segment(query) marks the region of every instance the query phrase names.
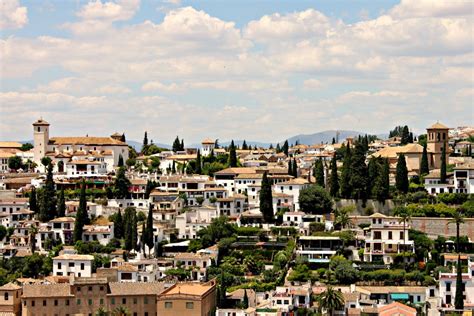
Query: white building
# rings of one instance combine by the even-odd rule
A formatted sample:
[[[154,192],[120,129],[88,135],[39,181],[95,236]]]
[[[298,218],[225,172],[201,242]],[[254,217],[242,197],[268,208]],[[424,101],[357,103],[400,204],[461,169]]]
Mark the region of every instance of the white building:
[[[83,137],[49,137],[49,130],[50,124],[42,119],[40,119],[33,123],[34,153],[34,161],[43,172],[45,167],[41,164],[41,159],[46,156],[51,158],[55,166],[55,170],[59,172],[64,172],[66,167],[67,162],[71,161],[75,157],[83,158],[89,155],[93,155],[102,162],[106,163],[106,168],[107,172],[111,172],[118,165],[119,157],[122,156],[124,162],[129,158],[129,149],[127,144],[121,140],[121,134],[114,134],[108,137],[92,137],[87,135]]]
[[[439,297],[441,298],[443,306],[444,306],[448,309],[452,309],[454,305],[455,298],[456,292],[456,282],[457,274],[453,265],[453,272],[449,273],[440,273],[439,278]],[[469,267],[467,273],[462,273],[464,304],[466,306],[474,306],[474,263],[469,261]]]
[[[368,232],[368,235],[365,241],[364,257],[364,261],[369,262],[379,261],[385,264],[389,264],[393,263],[395,255],[404,252],[410,252],[414,253],[414,241],[409,240],[408,231],[410,227],[408,222],[405,225],[405,231],[400,218],[392,217],[388,217],[380,213],[376,213],[370,216],[371,220],[371,225]]]
[[[336,236],[300,236],[298,240],[298,247],[296,251],[297,256],[305,258],[308,262],[315,263],[329,263],[332,256],[336,255],[337,251],[342,248],[343,244],[342,240]]]
[[[176,229],[178,229],[178,238],[183,239],[193,239],[197,238],[197,234],[200,230],[209,226],[214,218],[218,217],[217,209],[212,207],[200,207],[176,216]]]
[[[201,155],[204,156],[209,156],[214,149],[215,147],[215,141],[211,139],[208,138],[202,141]]]
[[[68,177],[92,177],[103,176],[107,174],[107,164],[103,160],[103,158],[99,158],[89,157],[86,159],[81,159],[77,157],[73,157],[72,160],[66,163],[66,173]]]
[[[53,276],[66,276],[73,275],[77,277],[91,277],[92,273],[92,262],[95,258],[91,255],[68,254],[64,254],[53,258]]]
[[[454,168],[454,182],[455,192],[460,193],[474,194],[474,162],[469,162]]]
[[[295,212],[300,210],[299,201],[299,194],[302,189],[306,188],[310,185],[308,181],[305,179],[299,178],[295,178],[297,179],[292,179],[287,181],[278,183],[273,185],[273,191],[290,195],[294,196],[293,197],[294,204],[294,208]]]

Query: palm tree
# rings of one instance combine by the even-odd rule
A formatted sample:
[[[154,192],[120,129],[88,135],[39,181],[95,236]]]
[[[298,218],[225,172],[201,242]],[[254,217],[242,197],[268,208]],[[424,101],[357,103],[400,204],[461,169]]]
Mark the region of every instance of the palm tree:
[[[335,310],[340,310],[344,309],[345,303],[344,297],[340,291],[334,289],[333,287],[329,286],[326,290],[318,296],[317,300],[319,303],[320,308],[324,309],[329,312],[329,316],[330,314],[332,316]]]
[[[341,210],[336,213],[335,225],[336,224],[337,224],[341,225],[342,229],[343,229],[350,226],[352,223],[352,222],[349,216],[349,212],[347,209],[343,208]]]
[[[453,211],[452,215],[452,219],[447,223],[455,223],[456,225],[456,252],[459,253],[460,225],[460,224],[464,223],[464,215],[463,217],[464,210],[461,206],[460,208],[456,209],[456,211]]]
[[[35,238],[38,232],[38,227],[37,229],[36,225],[32,224],[29,229],[29,238],[30,248],[32,255],[35,251],[36,241],[36,238]]]
[[[106,310],[106,309],[102,307],[98,307],[100,308],[96,311],[94,315],[97,316],[108,316],[109,314]]]
[[[129,316],[130,314],[130,312],[127,307],[123,306],[119,306],[113,310],[113,316]]]

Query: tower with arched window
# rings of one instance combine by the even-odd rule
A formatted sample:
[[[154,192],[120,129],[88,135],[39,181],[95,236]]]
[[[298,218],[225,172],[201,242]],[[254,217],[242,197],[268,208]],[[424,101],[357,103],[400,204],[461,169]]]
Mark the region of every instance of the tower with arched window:
[[[448,163],[448,157],[449,149],[448,145],[449,139],[449,128],[442,124],[438,122],[427,128],[427,150],[431,155],[430,167],[437,169],[441,168],[441,158],[443,147],[447,148],[446,149],[446,160]]]

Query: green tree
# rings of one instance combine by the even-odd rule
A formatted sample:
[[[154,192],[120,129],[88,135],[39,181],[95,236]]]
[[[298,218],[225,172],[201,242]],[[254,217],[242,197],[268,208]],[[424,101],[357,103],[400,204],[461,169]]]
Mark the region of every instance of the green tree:
[[[281,149],[283,153],[287,156],[288,156],[289,152],[289,147],[288,140],[285,140],[285,141]]]
[[[8,168],[16,171],[17,170],[23,168],[23,165],[21,157],[17,156],[13,156],[8,158]]]
[[[404,251],[406,251],[406,247],[407,233],[406,231],[407,223],[411,221],[411,218],[412,214],[411,210],[405,207],[401,206],[395,208],[394,213],[395,216],[399,217],[399,220],[403,222],[403,239]]]
[[[83,229],[84,225],[89,221],[88,218],[87,208],[86,191],[86,186],[84,178],[82,181],[80,196],[79,199],[79,205],[76,213],[75,220],[75,224],[73,234],[73,238],[74,242],[81,241],[82,241]]]
[[[33,186],[30,192],[29,201],[29,209],[35,213],[36,215],[39,210],[37,200],[37,195],[36,188]]]
[[[237,161],[236,148],[234,144],[234,142],[232,139],[229,149],[229,158],[228,163],[229,167],[237,167]]]
[[[292,173],[293,177],[297,178],[298,176],[298,168],[297,164],[296,159],[293,159],[292,169]]]
[[[124,165],[124,160],[122,155],[120,154],[118,159],[118,163],[117,166],[119,167],[123,167]]]
[[[292,159],[289,159],[288,162],[288,172],[287,170],[288,175],[293,175],[293,166]]]
[[[248,150],[249,148],[245,140],[244,139],[242,146],[242,150]]]
[[[400,154],[398,158],[396,170],[396,186],[397,190],[403,193],[407,193],[408,191],[409,186],[408,175],[408,171],[404,154]]]
[[[455,309],[459,310],[463,310],[464,308],[463,288],[462,273],[462,267],[460,254],[458,254],[457,266],[456,283],[456,291],[454,305],[455,305]]]
[[[365,163],[365,150],[363,145],[360,141],[355,144],[354,151],[351,161],[351,175],[350,184],[352,188],[352,194],[354,198],[359,199],[365,199],[367,196],[368,176],[368,172],[367,167]]]
[[[2,241],[7,235],[7,230],[5,226],[1,225],[0,226],[0,241]]]
[[[121,199],[127,198],[129,194],[129,187],[131,184],[129,180],[126,176],[124,167],[120,167],[117,172],[117,173],[114,184],[115,190],[115,194],[116,198]]]
[[[124,306],[119,306],[115,308],[112,313],[113,316],[127,316],[131,315],[131,314],[128,308]]]
[[[65,201],[64,188],[61,188],[59,197],[58,202],[58,206],[57,208],[58,212],[58,216],[61,217],[65,216],[66,212],[66,206]]]
[[[401,137],[400,145],[405,145],[409,143],[410,141],[410,134],[409,129],[407,125],[405,125],[402,130]]]
[[[172,146],[172,150],[173,152],[177,152],[181,150],[181,146],[180,141],[178,136],[177,135],[174,141]]]
[[[95,313],[94,315],[97,316],[109,316],[109,314],[105,308],[103,307],[99,307],[99,308]]]
[[[246,289],[244,289],[244,295],[243,299],[242,304],[243,309],[247,309],[249,306],[249,300],[248,295]]]
[[[30,248],[31,253],[33,254],[35,253],[36,243],[36,236],[38,233],[38,229],[36,225],[34,224],[32,224],[29,229],[28,231]]]
[[[318,159],[315,164],[314,170],[314,174],[316,178],[316,184],[324,188],[325,186],[324,167],[323,163],[321,159]]]
[[[352,193],[352,189],[350,181],[351,181],[351,166],[352,154],[351,149],[349,143],[346,147],[346,152],[345,150],[343,164],[341,175],[341,181],[340,186],[341,196],[346,199],[351,197]]]
[[[22,144],[22,145],[20,149],[22,151],[28,151],[34,148],[33,144],[29,143],[26,143]]]
[[[119,210],[116,214],[113,221],[114,223],[114,237],[119,239],[124,237],[124,224],[120,208]]]
[[[148,247],[149,251],[149,255],[152,248],[153,249],[154,244],[153,225],[153,204],[150,203],[149,209],[146,222],[147,223],[146,225],[145,242]]]
[[[149,199],[150,193],[151,193],[153,189],[157,187],[157,183],[156,182],[151,180],[147,180],[147,182],[145,192],[145,199]]]
[[[181,139],[180,148],[181,151],[184,151],[185,150],[184,139]]]
[[[463,222],[464,224],[464,214],[463,216],[464,211],[462,207],[459,208],[452,212],[452,219],[447,223],[454,223],[456,226],[456,252],[460,252],[459,246],[460,234],[460,226]]]
[[[319,214],[325,214],[330,213],[333,204],[332,200],[327,191],[323,188],[316,185],[312,185],[308,187],[300,190],[299,198],[299,202],[301,210],[306,213]]]
[[[339,310],[343,310],[344,308],[345,303],[343,295],[341,291],[335,290],[332,286],[328,286],[325,291],[321,293],[317,299],[320,305],[320,309],[321,308],[327,311],[328,311],[329,315],[334,315],[334,311]]]
[[[330,191],[330,195],[333,197],[338,197],[339,195],[339,179],[337,169],[337,162],[336,155],[334,155],[331,161],[331,172],[329,181]]]
[[[125,245],[125,249],[128,250],[136,249],[137,245],[137,241],[138,237],[137,232],[137,216],[136,211],[134,207],[128,207],[125,209],[124,220],[124,229]]]
[[[425,175],[429,173],[429,167],[427,151],[427,146],[425,143],[423,146],[422,159],[421,157],[420,168],[420,175]]]
[[[372,188],[372,195],[379,201],[384,201],[389,198],[389,164],[388,159],[383,159],[383,164],[379,166],[379,173]]]
[[[202,169],[201,154],[199,149],[198,148],[197,153],[196,164],[195,173],[198,174],[202,174]]]
[[[142,147],[142,153],[145,153],[147,151],[148,147],[148,138],[147,131],[144,132],[144,137]]]
[[[46,157],[42,157],[41,160],[41,164],[43,164],[43,166],[47,167],[48,165],[52,163],[52,161],[50,157],[44,156]]]
[[[443,146],[441,155],[441,159],[440,176],[440,182],[442,183],[446,183],[447,175],[447,171],[446,154],[446,150],[445,146]]]
[[[272,223],[274,218],[273,202],[271,182],[267,175],[267,172],[265,172],[262,179],[261,188],[259,195],[260,210],[266,223]]]
[[[56,214],[56,195],[55,184],[53,178],[53,167],[51,163],[47,165],[47,174],[43,190],[42,190],[40,207],[39,212],[39,220],[44,222],[55,218]]]

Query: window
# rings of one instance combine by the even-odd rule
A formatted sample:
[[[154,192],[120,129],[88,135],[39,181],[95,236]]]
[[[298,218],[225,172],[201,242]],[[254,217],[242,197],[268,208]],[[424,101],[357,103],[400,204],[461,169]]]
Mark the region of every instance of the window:
[[[277,300],[277,304],[280,305],[282,304],[282,301],[281,300]]]
[[[449,292],[451,291],[451,282],[446,282],[446,291]]]
[[[122,298],[122,304],[124,304],[125,306],[126,302],[126,298]]]
[[[7,301],[9,300],[9,293],[7,292],[5,293],[4,294],[4,300]]]
[[[392,233],[390,230],[388,233],[388,239],[392,240],[390,239],[394,238],[392,237]]]
[[[103,298],[100,298],[99,303],[100,305],[104,305],[104,301]]]
[[[192,302],[186,302],[186,309],[193,309],[194,307],[194,303]]]
[[[94,290],[93,289],[92,286],[89,286],[88,289],[90,291]]]
[[[148,304],[148,297],[144,297],[144,304]]]
[[[77,299],[76,304],[77,305],[81,305],[81,299]]]
[[[47,306],[47,301],[45,300],[43,300],[43,306]]]
[[[173,303],[171,302],[165,302],[165,309],[171,309],[173,307]]]
[[[400,239],[403,240],[404,238],[404,233],[402,230],[400,233]]]
[[[57,267],[59,270],[62,269],[62,264],[60,261],[57,266]]]
[[[111,304],[114,305],[115,305],[115,298],[111,298]]]
[[[68,266],[71,267],[75,267],[75,263],[73,262],[69,262]]]
[[[33,308],[35,306],[35,302],[36,301],[32,300],[31,305]]]
[[[58,306],[58,300],[54,300],[54,306]]]
[[[70,304],[69,299],[66,299],[65,304],[67,306],[71,305]]]
[[[92,305],[93,302],[92,299],[88,299],[88,305]]]
[[[102,286],[100,286],[100,291],[103,291],[104,289],[104,287]]]

